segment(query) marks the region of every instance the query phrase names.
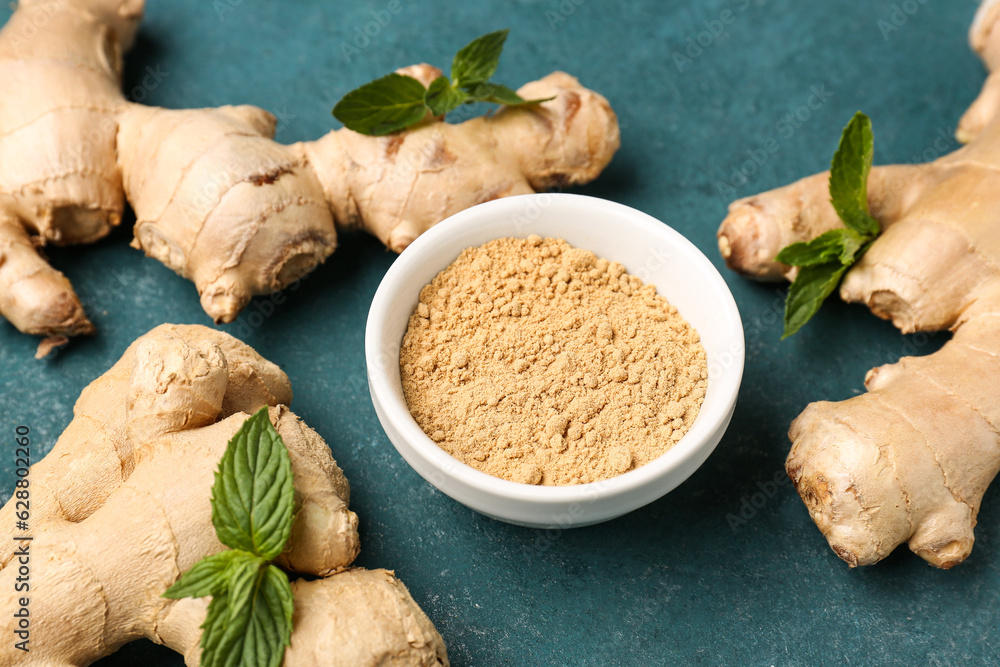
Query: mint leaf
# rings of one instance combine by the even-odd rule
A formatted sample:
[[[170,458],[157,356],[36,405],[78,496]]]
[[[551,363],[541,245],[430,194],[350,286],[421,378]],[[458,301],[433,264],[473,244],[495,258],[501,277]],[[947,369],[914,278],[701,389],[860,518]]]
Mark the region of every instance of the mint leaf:
[[[843,240],[838,232],[843,230],[831,230],[809,241],[793,243],[781,250],[774,259],[784,264],[801,267],[824,263],[840,257],[843,246]]]
[[[459,87],[470,83],[487,81],[496,71],[503,46],[509,31],[505,29],[484,35],[475,39],[458,51],[453,60],[451,71],[451,78]]]
[[[466,91],[454,87],[449,79],[441,75],[428,86],[424,100],[427,107],[434,116],[442,116],[458,107],[469,99],[469,95]]]
[[[877,234],[880,226],[869,213],[867,193],[867,185],[873,159],[874,141],[870,118],[859,110],[844,129],[836,152],[832,160],[829,187],[832,205],[845,225],[861,234]]]
[[[264,576],[258,589],[258,597],[259,603],[255,605],[254,626],[258,637],[275,637],[279,639],[284,647],[290,645],[290,637],[293,625],[294,598],[287,575],[275,565],[269,565],[264,571]]]
[[[268,565],[263,559],[245,552],[233,551],[244,556],[229,568],[222,588],[214,592],[202,627],[203,631],[200,643],[202,648],[201,665],[205,667],[269,664],[278,665],[284,649],[277,648],[278,663],[269,657],[271,652],[264,656],[266,661],[262,662],[256,655],[248,661],[242,649],[242,642],[247,633],[247,627],[254,614],[259,584]]]
[[[202,635],[199,643],[203,650],[199,661],[203,667],[214,667],[218,665],[225,665],[225,649],[222,645],[226,629],[230,619],[229,612],[229,593],[228,589],[214,594],[208,608],[206,618],[202,626]]]
[[[218,594],[228,589],[230,576],[232,569],[248,559],[258,559],[252,554],[237,550],[227,550],[207,557],[198,562],[165,592],[163,596],[170,599],[179,599],[189,597],[201,597]]]
[[[362,86],[348,93],[333,109],[333,114],[345,127],[361,134],[381,136],[403,129],[423,119],[426,113],[424,98],[426,90],[420,82],[412,77],[392,73]]]
[[[489,102],[509,106],[518,106],[539,103],[554,99],[554,97],[526,100],[522,98],[513,90],[505,86],[491,82],[478,82],[473,84],[469,84],[463,87],[474,101]]]
[[[475,101],[491,102],[499,104],[506,104],[517,105],[522,104],[526,101],[519,96],[516,92],[502,85],[489,82],[478,82],[471,84],[467,84],[463,87]]]
[[[255,591],[267,562],[255,555],[237,564],[230,572],[229,583],[226,593],[230,623],[226,625],[231,627],[233,620],[238,618],[239,614],[245,613],[254,600]]]
[[[220,541],[232,548],[247,551],[270,561],[280,554],[288,540],[291,529],[294,498],[290,458],[282,440],[269,421],[267,408],[263,408],[246,420],[230,441],[219,465],[212,491],[212,520]]]
[[[783,339],[795,334],[816,313],[823,302],[835,289],[849,266],[837,261],[833,261],[801,268],[795,280],[789,288],[785,306]]]
[[[843,244],[839,258],[842,264],[849,266],[854,264],[861,256],[867,248],[874,241],[875,236],[871,235],[862,235],[850,229],[843,229]]]
[[[229,590],[212,598],[203,627],[201,664],[205,667],[278,667],[282,661],[285,647],[289,646],[292,627],[293,595],[286,575],[274,565],[266,565],[262,559],[256,559],[256,564],[241,568],[235,572]]]
[[[779,262],[793,266],[805,267],[823,263],[837,259],[846,264],[852,264],[856,254],[867,238],[849,228],[842,228],[829,231],[809,241],[794,243],[782,249],[774,259]]]

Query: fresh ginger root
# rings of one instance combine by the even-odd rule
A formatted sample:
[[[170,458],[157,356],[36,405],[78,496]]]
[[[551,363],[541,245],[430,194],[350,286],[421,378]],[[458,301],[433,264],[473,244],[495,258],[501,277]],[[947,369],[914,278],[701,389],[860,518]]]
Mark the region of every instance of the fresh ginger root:
[[[874,167],[868,186],[869,205],[885,231],[841,283],[840,295],[845,301],[866,303],[876,315],[891,320],[902,332],[952,330],[955,336],[937,353],[872,369],[865,380],[868,393],[837,403],[813,402],[791,425],[792,448],[785,466],[812,517],[836,553],[852,566],[876,563],[903,542],[934,566],[950,569],[971,553],[974,527],[983,494],[1000,467],[1000,398],[995,381],[1000,371],[1000,203],[1000,2],[982,4],[970,34],[971,43],[992,72],[982,93],[962,118],[956,135],[968,145],[927,165]],[[734,202],[718,233],[719,247],[730,268],[759,279],[789,277],[790,269],[773,261],[782,246],[843,226],[829,201],[826,172],[773,191]]]
[[[14,549],[28,543],[30,563],[30,652],[19,651],[11,640],[0,645],[0,665],[85,666],[142,636],[184,654],[187,665],[199,665],[201,625],[207,612],[208,598],[171,600],[161,594],[196,562],[223,549],[212,524],[210,496],[216,468],[230,438],[257,407],[270,404],[270,417],[290,453],[297,510],[288,544],[277,562],[284,569],[323,578],[292,583],[295,605],[292,639],[283,665],[448,665],[445,648],[436,630],[391,571],[347,569],[359,551],[356,515],[348,509],[349,486],[324,441],[285,407],[292,394],[286,377],[278,368],[235,339],[206,327],[161,325],[136,341],[110,370],[85,389],[75,407],[75,417],[50,454],[30,469],[31,542],[15,541],[14,498],[0,511],[4,517],[0,609],[9,610],[0,621],[0,631],[14,638],[19,594],[14,588],[21,556]]]
[[[217,322],[232,322],[252,296],[279,290],[322,263],[335,249],[338,227],[366,229],[397,253],[433,224],[462,209],[494,198],[590,181],[607,165],[620,142],[616,117],[605,99],[559,71],[519,89],[524,98],[556,97],[540,105],[503,109],[490,116],[452,125],[431,117],[412,129],[384,137],[362,136],[344,128],[316,141],[284,146],[273,141],[276,119],[261,108],[247,106],[189,110],[155,109],[127,102],[120,90],[123,52],[130,47],[145,4],[143,0],[22,0],[0,35],[0,211],[0,313],[23,332],[62,338],[94,330],[68,281],[40,258],[34,245],[92,242],[120,222],[126,196],[137,214],[134,245],[196,283],[205,311]],[[427,83],[441,72],[425,64],[402,70]]]

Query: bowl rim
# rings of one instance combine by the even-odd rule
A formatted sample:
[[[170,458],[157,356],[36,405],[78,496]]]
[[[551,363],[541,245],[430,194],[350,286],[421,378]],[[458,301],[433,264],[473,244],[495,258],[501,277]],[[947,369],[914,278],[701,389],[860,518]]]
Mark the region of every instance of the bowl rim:
[[[745,362],[745,346],[743,326],[735,300],[720,272],[691,241],[664,222],[626,205],[591,196],[565,193],[536,193],[506,197],[476,205],[452,215],[422,234],[395,259],[383,278],[372,301],[365,332],[365,355],[370,389],[380,420],[387,420],[414,452],[447,476],[461,477],[467,485],[506,501],[544,505],[591,501],[596,497],[627,494],[671,475],[710,445],[709,456],[728,425],[741,383]],[[409,275],[420,270],[434,253],[437,244],[457,229],[485,218],[508,217],[522,207],[528,198],[553,197],[545,208],[585,206],[663,237],[673,248],[687,255],[702,271],[702,279],[725,316],[718,325],[728,328],[733,361],[709,380],[721,384],[712,403],[704,400],[694,425],[674,446],[649,463],[612,478],[577,485],[549,486],[523,484],[492,476],[460,461],[435,444],[415,421],[403,400],[397,398],[385,372],[372,361],[382,356],[386,324],[394,294],[408,284]],[[397,364],[401,340],[395,342],[396,357],[388,362]],[[412,467],[408,457],[390,437],[392,444]],[[457,256],[449,259],[439,270],[444,270]],[[429,479],[429,483],[440,489],[440,485]],[[511,234],[522,238],[530,234]],[[679,485],[680,480],[663,493]]]

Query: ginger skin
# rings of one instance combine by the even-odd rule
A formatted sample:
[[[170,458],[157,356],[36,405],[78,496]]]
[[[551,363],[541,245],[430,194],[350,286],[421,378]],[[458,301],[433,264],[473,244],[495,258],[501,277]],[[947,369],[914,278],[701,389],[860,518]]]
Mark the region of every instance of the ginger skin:
[[[130,48],[145,0],[23,0],[0,34],[0,239],[0,313],[23,332],[60,338],[94,331],[67,279],[46,264],[35,246],[93,242],[121,221],[126,197],[137,215],[133,245],[195,283],[205,310],[216,322],[232,322],[253,296],[280,290],[322,263],[335,249],[338,228],[364,228],[397,253],[433,224],[462,209],[494,198],[592,181],[608,163],[620,144],[617,120],[606,100],[561,71],[519,89],[526,98],[556,97],[541,105],[502,109],[493,115],[452,125],[430,117],[416,127],[385,137],[366,137],[342,128],[316,141],[285,146],[272,141],[276,119],[264,110],[249,106],[171,111],[129,103],[120,91],[123,52]],[[427,83],[441,72],[434,67],[419,64],[403,71]]]
[[[0,648],[0,665],[85,666],[142,636],[180,652],[190,667],[199,665],[201,625],[207,612],[208,598],[171,600],[160,595],[197,561],[224,549],[212,526],[210,497],[214,471],[231,437],[252,411],[270,404],[270,418],[289,449],[296,495],[296,512],[289,542],[277,563],[287,570],[320,577],[312,581],[293,581],[295,608],[291,649],[287,650],[283,665],[401,665],[425,667],[448,664],[445,648],[436,630],[391,571],[348,569],[359,550],[356,515],[348,509],[349,486],[325,442],[282,404],[292,397],[286,376],[278,368],[230,336],[205,327],[162,325],[137,340],[115,366],[85,389],[75,408],[75,417],[50,454],[31,468],[31,582],[31,643],[27,654],[6,641]],[[18,560],[9,544],[14,544],[13,497],[0,512],[4,517],[0,607],[14,611],[18,605]],[[0,630],[12,636],[18,620],[9,614],[0,621]]]
[[[811,515],[835,552],[851,566],[876,563],[902,543],[933,565],[947,569],[963,561],[971,553],[976,518],[984,492],[1000,468],[1000,405],[994,379],[1000,371],[1000,246],[995,222],[1000,216],[1000,83],[1000,3],[990,0],[982,5],[970,34],[970,42],[992,72],[981,94],[962,118],[956,135],[968,145],[927,165],[874,167],[869,183],[869,206],[885,231],[846,276],[839,290],[844,301],[865,303],[876,315],[892,321],[902,332],[952,330],[955,336],[938,352],[873,369],[866,378],[867,393],[845,401],[812,403],[790,426],[792,445],[785,467]],[[773,261],[782,246],[843,226],[829,201],[827,172],[778,189],[734,202],[718,233],[719,248],[731,268],[757,280],[789,277],[790,268]]]

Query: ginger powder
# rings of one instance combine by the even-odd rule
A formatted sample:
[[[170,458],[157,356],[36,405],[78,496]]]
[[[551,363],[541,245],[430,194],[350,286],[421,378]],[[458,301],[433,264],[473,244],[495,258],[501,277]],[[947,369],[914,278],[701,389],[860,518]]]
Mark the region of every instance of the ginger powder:
[[[697,333],[652,286],[625,272],[624,267],[559,240],[531,236],[526,239],[502,238],[465,251],[423,290],[404,337],[399,360],[405,401],[418,424],[442,449],[468,465],[500,478],[528,484],[571,485],[611,478],[652,461],[672,447],[687,432],[699,412],[707,387],[707,358]]]

